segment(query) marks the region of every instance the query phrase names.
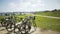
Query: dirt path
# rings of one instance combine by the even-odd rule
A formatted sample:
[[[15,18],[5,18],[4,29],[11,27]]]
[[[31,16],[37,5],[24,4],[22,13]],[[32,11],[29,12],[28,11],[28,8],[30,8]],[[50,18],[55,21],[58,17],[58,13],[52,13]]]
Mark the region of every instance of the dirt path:
[[[5,28],[4,27],[0,27],[0,34],[6,34],[7,32]]]
[[[60,17],[48,16],[41,15],[37,15],[31,14],[34,16],[38,16],[45,17],[49,18],[60,19]]]
[[[31,31],[29,32],[32,34],[60,34],[60,32],[53,31],[49,30],[43,30],[39,28],[36,28],[36,30],[32,27]],[[8,32],[3,28],[5,27],[0,27],[0,34],[6,34]]]
[[[34,32],[30,34],[60,34],[60,32],[58,32],[50,30],[46,30],[38,28],[37,28],[35,32],[34,29],[34,28],[32,28],[32,32],[33,30]]]

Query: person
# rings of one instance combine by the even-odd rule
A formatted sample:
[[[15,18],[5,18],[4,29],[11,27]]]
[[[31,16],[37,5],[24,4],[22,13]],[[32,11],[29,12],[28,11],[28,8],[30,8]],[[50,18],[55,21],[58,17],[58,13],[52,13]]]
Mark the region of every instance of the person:
[[[33,25],[35,29],[35,31],[37,26],[35,21],[36,17],[34,16],[30,17],[32,18],[33,24]]]
[[[35,20],[35,16],[30,17],[34,20]]]

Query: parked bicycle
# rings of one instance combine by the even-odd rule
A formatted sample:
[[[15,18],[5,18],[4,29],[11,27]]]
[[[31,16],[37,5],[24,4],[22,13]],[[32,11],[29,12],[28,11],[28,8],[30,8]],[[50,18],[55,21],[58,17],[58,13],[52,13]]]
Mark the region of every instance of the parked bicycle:
[[[6,30],[9,32],[13,32],[17,34],[28,34],[30,32],[32,24],[33,23],[33,26],[36,28],[37,27],[35,21],[35,16],[29,16],[24,19],[22,18],[19,19],[22,20],[18,23],[16,23],[16,19],[13,19],[12,15],[11,17],[10,15],[7,19],[3,19],[1,23],[4,27],[5,25]],[[31,22],[32,19],[32,23]],[[36,30],[36,29],[35,28],[35,30]]]

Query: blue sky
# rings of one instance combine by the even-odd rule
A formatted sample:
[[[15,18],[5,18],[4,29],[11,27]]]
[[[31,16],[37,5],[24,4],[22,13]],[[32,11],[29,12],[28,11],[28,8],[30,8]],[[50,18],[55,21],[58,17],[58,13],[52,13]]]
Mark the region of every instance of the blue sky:
[[[0,12],[7,12],[20,11],[30,11],[28,12],[33,11],[38,11],[51,10],[56,9],[60,9],[60,0],[0,0]]]

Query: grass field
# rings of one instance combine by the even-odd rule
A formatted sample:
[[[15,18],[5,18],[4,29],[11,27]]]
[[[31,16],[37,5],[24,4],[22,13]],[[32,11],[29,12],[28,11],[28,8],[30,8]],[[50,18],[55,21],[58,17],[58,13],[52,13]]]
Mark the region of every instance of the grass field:
[[[60,10],[56,10],[58,11],[53,11],[41,12],[37,12],[34,14],[42,15],[51,16],[60,17]]]
[[[36,23],[38,27],[45,29],[50,29],[56,31],[60,31],[60,19],[56,19],[48,18],[44,17],[36,16]]]

